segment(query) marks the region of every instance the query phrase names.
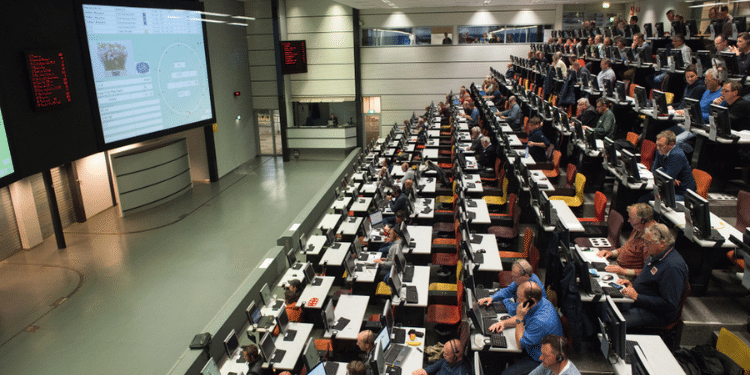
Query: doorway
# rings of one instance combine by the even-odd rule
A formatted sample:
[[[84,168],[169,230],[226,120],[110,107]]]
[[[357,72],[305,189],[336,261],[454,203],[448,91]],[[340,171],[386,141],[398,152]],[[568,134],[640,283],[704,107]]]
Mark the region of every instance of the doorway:
[[[282,150],[280,128],[280,116],[278,110],[256,110],[256,115],[259,129],[260,149],[260,154],[263,156],[282,156]]]

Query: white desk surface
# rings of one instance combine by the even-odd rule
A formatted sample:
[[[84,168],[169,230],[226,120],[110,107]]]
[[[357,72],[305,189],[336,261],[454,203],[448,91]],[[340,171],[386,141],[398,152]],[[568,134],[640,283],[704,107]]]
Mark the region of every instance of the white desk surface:
[[[412,239],[416,241],[416,245],[411,252],[411,254],[418,254],[422,255],[427,254],[431,254],[432,236],[432,226],[420,226],[408,225],[407,229]],[[404,252],[407,253],[409,249],[404,249]]]
[[[585,230],[583,226],[567,204],[563,201],[555,200],[551,200],[551,205],[557,211],[557,215],[568,228],[572,232],[584,232]]]
[[[719,217],[712,213],[710,214],[711,228],[717,230],[726,240],[721,247],[724,248],[732,248],[737,247],[729,239],[729,235],[733,235],[737,238],[743,238],[743,234],[734,227]],[[676,226],[683,230],[686,222],[683,202],[676,202],[676,210],[663,210],[661,216],[667,219]],[[696,243],[703,247],[708,248],[713,247],[717,242],[704,240],[697,240]],[[653,206],[655,201],[648,202]]]
[[[326,236],[320,235],[313,235],[306,241],[306,246],[313,245],[313,249],[309,251],[305,250],[305,254],[314,255],[319,255],[323,248],[327,239]]]
[[[440,130],[427,130],[428,138],[434,138],[436,139],[440,137]]]
[[[475,214],[475,218],[470,222],[473,224],[490,224],[491,221],[486,201],[482,199],[468,199],[468,201],[475,202],[477,207],[470,207],[467,205],[469,212],[473,212]]]
[[[750,132],[744,131],[739,132],[732,129],[732,134],[736,135],[740,137],[736,144],[750,144]],[[703,129],[695,127],[691,127],[690,131],[694,133],[703,137],[708,138],[709,136],[708,132]],[[723,144],[731,144],[735,142],[733,140],[721,137],[717,137],[715,142]]]
[[[381,258],[380,252],[367,252],[368,256],[367,261],[363,261],[355,260],[355,264],[362,264],[362,271],[355,271],[354,276],[354,281],[361,283],[374,283],[380,265],[374,262],[375,259]],[[375,267],[371,267],[374,263]],[[371,266],[368,268],[367,266]]]
[[[362,224],[363,218],[361,217],[355,217],[351,216],[353,217],[348,217],[342,222],[337,231],[338,234],[350,236],[352,235],[356,235],[359,228]]]
[[[575,249],[580,255],[585,262],[604,262],[610,264],[617,264],[609,261],[608,259],[596,256],[598,249],[594,248],[589,248],[586,250],[582,250],[576,246]],[[608,283],[613,282],[617,282],[620,278],[617,274],[608,272],[598,272],[600,276],[594,278],[602,287],[607,286]],[[630,298],[625,296],[622,298],[613,298],[613,301],[620,303],[631,303],[635,302]],[[580,291],[582,301],[590,302],[594,296],[583,291]],[[613,277],[613,279],[609,281],[603,281],[602,279],[605,275],[609,275]]]
[[[333,284],[335,277],[333,276],[317,276],[315,277],[320,278],[323,280],[320,285],[316,286],[308,284],[303,291],[298,300],[297,304],[298,306],[302,305],[306,309],[315,309],[319,310],[323,308],[327,296]],[[310,300],[317,297],[318,301],[314,306],[310,306]]]
[[[521,152],[522,156],[521,161],[524,165],[528,166],[531,165],[535,165],[536,163],[532,157],[530,156],[523,156],[524,152]],[[509,156],[508,159],[508,163],[514,163],[515,159],[515,157],[513,156]]]
[[[334,210],[341,211],[346,211],[350,204],[352,200],[352,196],[346,196],[339,199],[334,200],[333,204],[331,206]]]
[[[435,160],[439,158],[439,149],[437,148],[437,144],[440,142],[435,142],[436,145],[432,147],[427,145],[425,149],[422,150],[422,159],[425,160],[427,159],[431,160]]]
[[[418,188],[423,187],[418,191],[421,193],[427,193],[431,194],[436,192],[437,181],[436,177],[422,177],[419,179]]]
[[[288,325],[288,329],[297,331],[294,341],[285,341],[283,336],[279,335],[274,342],[277,350],[285,350],[286,352],[281,362],[273,364],[273,368],[277,370],[285,370],[292,371],[294,368],[304,348],[304,346],[313,328],[313,323],[297,323],[293,322]]]
[[[651,367],[659,373],[674,375],[686,375],[682,368],[659,336],[655,335],[645,335],[627,334],[625,340],[636,341],[643,351]],[[625,364],[624,360],[620,360],[612,365],[615,374],[620,375],[631,375],[631,365]]]
[[[377,190],[377,181],[371,181],[370,183],[364,184],[360,192],[366,194],[374,194]]]
[[[366,312],[370,297],[361,295],[342,295],[334,311],[334,315],[336,320],[343,317],[350,320],[347,325],[337,333],[336,338],[341,339],[356,340],[360,330],[365,312]],[[325,338],[330,338],[332,333],[327,331],[324,335]]]
[[[525,145],[520,141],[519,137],[515,134],[509,134],[508,137],[509,143],[509,147],[518,148],[525,147]],[[511,130],[509,126],[508,127],[510,131],[508,132],[512,132],[512,128]]]
[[[610,166],[605,160],[603,163],[604,168],[615,176],[618,181],[630,189],[637,190],[653,190],[653,173],[646,168],[642,163],[638,163],[639,173],[641,177],[641,181],[636,183],[629,182],[626,174],[621,174],[619,170]]]
[[[371,197],[360,197],[351,205],[349,209],[354,212],[367,212],[367,211],[372,203],[373,198]]]
[[[502,331],[503,336],[506,338],[507,348],[490,347],[486,350],[493,352],[520,353],[521,349],[517,346],[515,338],[515,326],[514,328],[506,329]],[[478,332],[474,332],[471,336],[471,347],[472,351],[480,351],[484,350],[486,346],[489,346],[489,338]]]
[[[479,167],[477,163],[476,157],[472,156],[466,156],[466,167],[463,171],[472,170],[478,170]]]
[[[331,229],[336,228],[342,216],[341,214],[326,214],[321,221],[317,227],[325,232]]]
[[[364,180],[366,172],[365,173],[363,169],[362,171],[357,172],[352,175],[352,180],[354,181],[361,182]],[[363,164],[361,167],[361,168],[367,165],[368,164]]]
[[[401,367],[402,369],[402,375],[409,375],[414,371],[423,368],[423,353],[425,349],[424,341],[426,336],[426,329],[421,327],[401,327],[406,330],[407,334],[406,339],[408,343],[410,339],[408,333],[413,330],[422,334],[422,337],[416,337],[414,342],[419,342],[418,346],[407,345],[412,348],[409,354],[404,360]]]
[[[555,189],[550,180],[546,178],[545,174],[540,170],[530,170],[530,174],[532,179],[536,182],[539,187],[541,191],[554,191]]]
[[[459,120],[459,122],[458,127],[459,131],[465,132],[469,132],[469,127],[466,119],[465,118],[461,120]]]
[[[481,236],[482,240],[480,244],[471,244],[473,250],[483,249],[486,253],[483,253],[483,263],[478,267],[479,271],[492,271],[499,272],[503,270],[502,262],[500,257],[496,239],[494,235],[490,234],[474,234],[474,236]]]
[[[467,187],[470,182],[475,186],[467,188],[468,193],[483,193],[483,188],[481,178],[479,174],[463,174],[463,181]]]
[[[417,198],[414,204],[415,208],[415,212],[410,216],[415,219],[416,217],[429,219],[434,218],[435,208],[435,198]],[[427,208],[431,209],[429,213],[422,213],[422,211]],[[431,203],[425,203],[427,199]]]
[[[227,375],[233,372],[239,374],[246,374],[248,370],[248,363],[237,363],[237,360],[240,358],[242,351],[241,347],[238,347],[233,354],[232,358],[224,358],[223,363],[220,364],[220,375]]]
[[[422,266],[414,265],[414,274],[412,282],[403,282],[404,285],[412,285],[416,286],[418,295],[418,302],[413,304],[414,303],[405,302],[404,306],[409,307],[427,307],[428,297],[429,280],[430,266]],[[396,305],[400,305],[400,297],[394,294],[392,300],[392,304]]]
[[[318,264],[326,264],[332,266],[340,266],[343,264],[344,258],[348,252],[351,243],[339,242],[342,245],[335,249],[330,247],[329,247],[321,258]]]
[[[303,267],[299,269],[295,269],[291,267],[286,270],[286,271],[277,284],[277,287],[281,288],[285,288],[291,280],[296,279],[302,281],[305,279],[304,271],[304,263],[299,263],[303,265]]]
[[[352,182],[354,183],[349,183],[351,184],[347,186],[345,193],[346,196],[352,196],[355,189],[359,190],[361,186],[361,183],[357,182]]]

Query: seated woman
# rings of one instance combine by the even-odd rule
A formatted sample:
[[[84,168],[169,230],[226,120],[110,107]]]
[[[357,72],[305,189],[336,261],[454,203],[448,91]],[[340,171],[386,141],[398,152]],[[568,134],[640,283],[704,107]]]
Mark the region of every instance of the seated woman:
[[[621,276],[633,278],[640,273],[644,265],[645,260],[649,256],[644,239],[645,229],[656,223],[653,217],[653,208],[649,205],[645,203],[637,203],[628,207],[629,221],[633,228],[631,235],[625,244],[618,249],[611,251],[602,250],[597,253],[598,257],[617,258],[617,265],[607,265],[605,271],[615,273]]]

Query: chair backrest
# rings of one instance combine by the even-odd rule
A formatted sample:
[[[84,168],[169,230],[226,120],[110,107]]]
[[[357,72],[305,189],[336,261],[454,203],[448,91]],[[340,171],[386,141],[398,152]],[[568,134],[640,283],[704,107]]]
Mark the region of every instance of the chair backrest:
[[[602,222],[604,221],[606,205],[607,203],[607,198],[605,194],[599,191],[598,190],[595,194],[594,206],[595,212],[595,218],[597,222]]]
[[[512,212],[513,224],[512,233],[513,237],[514,237],[518,236],[519,232],[519,226],[521,213],[520,204],[517,198],[515,201],[511,208],[514,211]]]
[[[572,163],[569,163],[567,167],[566,174],[566,186],[568,187],[572,187],[574,182],[577,169],[576,165]]]
[[[641,146],[641,163],[649,170],[651,170],[655,155],[656,144],[652,141],[644,139]]]
[[[615,210],[611,210],[609,214],[608,223],[608,238],[612,246],[619,247],[619,240],[622,228],[624,224],[624,218],[620,213]]]
[[[553,165],[553,170],[557,171],[559,169],[561,158],[562,153],[558,150],[554,150],[553,153],[552,157]]]
[[[696,182],[697,188],[696,193],[705,199],[709,198],[708,197],[708,193],[712,180],[712,176],[708,173],[704,171],[697,169],[693,169],[692,173]]]
[[[522,257],[528,260],[530,247],[533,245],[534,233],[531,227],[527,227],[524,234],[523,251]]]
[[[555,150],[554,144],[550,143],[550,144],[546,149],[546,150],[545,154],[548,161],[551,161]]]
[[[463,285],[461,280],[457,281],[457,301],[458,311],[463,312],[462,306],[463,302],[463,298],[464,290]]]
[[[583,200],[584,188],[586,183],[586,179],[585,175],[581,173],[577,173],[575,180],[575,183],[576,197],[580,199],[581,203]]]
[[[633,132],[628,132],[626,136],[626,140],[633,144],[635,146],[637,146],[639,136],[637,133]]]
[[[534,273],[537,273],[539,265],[540,259],[540,254],[539,250],[536,246],[532,244],[529,250],[529,253],[528,260],[531,265],[533,269]]]
[[[737,208],[736,223],[735,227],[743,233],[746,227],[750,226],[750,192],[741,190],[738,192],[737,203]]]
[[[743,368],[745,374],[750,373],[750,347],[740,338],[722,326],[716,344],[716,349],[730,358],[741,367]]]
[[[458,259],[456,267],[457,267],[456,272],[457,282],[461,280],[461,277],[463,269],[463,264],[462,260]]]

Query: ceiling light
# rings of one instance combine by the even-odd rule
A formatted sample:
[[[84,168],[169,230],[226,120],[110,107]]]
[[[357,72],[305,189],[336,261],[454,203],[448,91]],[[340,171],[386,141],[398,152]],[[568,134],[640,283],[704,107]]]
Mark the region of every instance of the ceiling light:
[[[691,8],[696,8],[707,7],[712,6],[710,7],[725,5],[730,5],[727,3],[706,3],[708,4],[694,5],[688,7]],[[738,2],[740,1],[735,1]]]
[[[227,25],[246,26],[245,27],[249,26],[248,24],[242,23],[237,23],[233,22],[231,23],[227,23]]]
[[[239,19],[251,20],[255,20],[257,19],[253,17],[241,16],[232,16],[232,18]]]
[[[603,2],[602,4],[602,8],[605,8],[606,9],[610,7],[610,3],[608,2]]]
[[[217,13],[201,11],[199,13],[206,15],[221,17],[228,17],[229,15],[230,14]]]

